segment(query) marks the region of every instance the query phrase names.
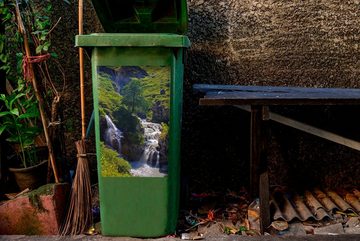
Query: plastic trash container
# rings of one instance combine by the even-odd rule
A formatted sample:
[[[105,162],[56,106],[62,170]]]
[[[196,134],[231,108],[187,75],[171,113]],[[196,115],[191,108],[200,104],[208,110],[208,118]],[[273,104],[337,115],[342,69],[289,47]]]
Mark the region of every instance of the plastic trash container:
[[[92,0],[93,5],[100,20],[106,32],[118,33],[122,32],[131,33],[173,33],[182,34],[186,33],[188,21],[186,0]]]
[[[76,46],[92,48],[92,70],[94,105],[99,184],[101,218],[102,234],[114,236],[156,237],[175,232],[178,214],[179,192],[180,136],[183,78],[183,62],[184,48],[188,47],[190,43],[186,36],[173,34],[145,34],[105,33],[76,36]]]

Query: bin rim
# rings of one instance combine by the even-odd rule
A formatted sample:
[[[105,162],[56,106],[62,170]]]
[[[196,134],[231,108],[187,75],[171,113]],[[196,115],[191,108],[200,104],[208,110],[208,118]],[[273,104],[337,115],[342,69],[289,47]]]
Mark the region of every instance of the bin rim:
[[[76,35],[75,40],[75,46],[78,47],[190,47],[190,41],[187,36],[183,35],[174,34],[170,34],[146,33],[94,33],[87,35]]]
[[[188,27],[188,9],[186,0],[124,0],[90,0],[105,31],[109,33],[169,33],[186,34]]]

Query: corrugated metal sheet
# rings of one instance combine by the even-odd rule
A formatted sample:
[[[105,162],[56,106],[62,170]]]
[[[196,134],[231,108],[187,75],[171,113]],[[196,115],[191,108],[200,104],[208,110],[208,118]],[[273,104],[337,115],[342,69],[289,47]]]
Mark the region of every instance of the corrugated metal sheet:
[[[303,221],[312,220],[316,220],[333,219],[335,213],[339,211],[345,213],[360,214],[360,193],[357,189],[352,192],[341,192],[341,194],[334,191],[315,189],[312,191],[307,191],[301,195],[299,194],[294,194],[274,193],[271,200],[270,204],[273,217],[274,220],[283,220],[289,222],[295,220]]]

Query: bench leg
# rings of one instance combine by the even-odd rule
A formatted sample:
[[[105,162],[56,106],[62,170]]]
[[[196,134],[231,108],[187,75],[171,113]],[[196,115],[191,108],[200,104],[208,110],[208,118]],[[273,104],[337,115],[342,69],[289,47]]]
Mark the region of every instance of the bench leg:
[[[266,127],[263,120],[264,112],[263,106],[251,106],[250,148],[250,193],[253,198],[259,197],[260,201],[260,223],[261,233],[265,232],[271,221],[270,213],[269,200],[269,179],[267,169],[267,162],[265,154],[266,141],[266,137],[265,132]]]
[[[263,234],[270,225],[271,221],[270,212],[270,204],[269,185],[269,181],[268,172],[266,171],[260,175],[259,195],[260,205],[260,230],[262,234]]]
[[[261,159],[261,154],[263,151],[263,144],[262,117],[263,115],[262,106],[251,106],[251,112],[250,135],[250,193],[253,198],[258,197],[259,191],[259,183]]]

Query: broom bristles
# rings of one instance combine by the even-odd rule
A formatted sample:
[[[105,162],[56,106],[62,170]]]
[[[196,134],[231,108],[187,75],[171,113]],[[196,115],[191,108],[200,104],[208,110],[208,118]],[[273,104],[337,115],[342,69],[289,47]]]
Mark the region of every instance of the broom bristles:
[[[88,161],[86,157],[86,150],[84,140],[80,140],[75,142],[78,155],[78,161],[77,165],[76,172],[72,185],[70,200],[66,217],[64,224],[60,232],[61,235],[76,235],[81,234],[88,229],[92,225],[91,196],[91,191],[90,174]]]

